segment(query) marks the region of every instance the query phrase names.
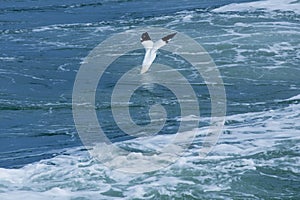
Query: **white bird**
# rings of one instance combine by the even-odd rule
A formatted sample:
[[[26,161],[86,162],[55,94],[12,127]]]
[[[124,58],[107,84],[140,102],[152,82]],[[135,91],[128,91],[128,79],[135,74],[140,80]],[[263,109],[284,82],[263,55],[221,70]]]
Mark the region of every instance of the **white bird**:
[[[153,42],[147,32],[146,32],[142,34],[141,38],[141,42],[144,47],[146,52],[145,53],[144,59],[142,64],[142,68],[140,73],[142,74],[148,71],[151,65],[155,59],[157,54],[157,50],[167,44],[177,33],[174,33],[166,36],[159,40],[154,43]]]

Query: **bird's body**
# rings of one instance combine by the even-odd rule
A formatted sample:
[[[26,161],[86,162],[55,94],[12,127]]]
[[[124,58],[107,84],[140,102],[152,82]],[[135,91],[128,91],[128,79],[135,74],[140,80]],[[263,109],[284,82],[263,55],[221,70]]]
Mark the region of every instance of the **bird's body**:
[[[142,74],[148,71],[151,65],[154,61],[156,57],[157,53],[157,50],[167,44],[176,34],[176,33],[169,35],[159,40],[154,43],[153,42],[147,32],[143,33],[141,38],[141,42],[145,49],[145,54],[144,59],[142,65],[141,74]]]

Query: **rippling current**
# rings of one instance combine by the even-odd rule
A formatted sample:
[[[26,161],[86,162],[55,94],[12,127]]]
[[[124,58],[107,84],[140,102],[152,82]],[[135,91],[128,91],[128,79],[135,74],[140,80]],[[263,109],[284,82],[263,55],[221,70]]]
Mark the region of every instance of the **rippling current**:
[[[296,0],[241,1],[237,0],[207,1],[179,1],[175,0],[154,2],[146,0],[119,1],[113,0],[89,1],[76,0],[72,1],[64,0],[59,2],[22,0],[24,1],[2,1],[0,7],[0,185],[0,199],[99,199],[300,199],[300,2]],[[220,72],[225,86],[227,98],[227,114],[223,132],[212,152],[205,159],[200,159],[197,153],[202,143],[202,134],[210,117],[209,96],[203,85],[199,99],[201,110],[201,120],[199,132],[191,146],[178,161],[163,170],[140,174],[129,174],[108,168],[96,159],[91,158],[79,139],[72,116],[72,91],[76,75],[82,62],[92,49],[110,36],[124,31],[149,26],[168,28],[186,34],[201,44],[211,56]],[[129,138],[109,121],[105,123],[110,138],[117,145],[130,149],[138,146],[157,145],[169,141],[179,120],[176,111],[171,110],[173,114],[171,118],[171,127],[160,134],[147,138]],[[134,98],[133,114],[140,124],[147,123],[148,118],[144,114],[135,111],[143,107],[146,99]],[[157,88],[155,93],[146,94],[167,106],[175,102],[171,99],[159,99],[165,92],[163,88]],[[160,51],[155,62],[162,62],[167,59],[171,63],[178,63],[177,57]],[[96,98],[96,114],[104,113],[111,107],[99,99],[100,90]],[[136,51],[135,63],[143,62],[143,51]],[[109,154],[109,147],[96,149],[100,155]],[[121,71],[114,67],[110,76],[117,77]],[[112,87],[109,81],[103,86],[104,93]],[[183,120],[192,120],[193,116],[186,116]]]

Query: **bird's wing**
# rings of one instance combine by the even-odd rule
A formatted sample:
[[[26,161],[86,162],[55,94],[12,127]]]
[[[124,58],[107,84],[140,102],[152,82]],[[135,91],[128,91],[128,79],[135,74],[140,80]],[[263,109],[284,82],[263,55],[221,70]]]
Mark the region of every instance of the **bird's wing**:
[[[157,51],[157,50],[167,44],[166,42],[161,39],[157,41],[153,44],[153,50]]]
[[[146,50],[148,49],[152,49],[153,45],[153,43],[148,33],[146,32],[142,34],[141,39],[140,39],[142,44]]]
[[[167,44],[177,33],[173,33],[173,34],[168,35],[159,40],[153,44],[153,49],[156,50],[157,50]]]

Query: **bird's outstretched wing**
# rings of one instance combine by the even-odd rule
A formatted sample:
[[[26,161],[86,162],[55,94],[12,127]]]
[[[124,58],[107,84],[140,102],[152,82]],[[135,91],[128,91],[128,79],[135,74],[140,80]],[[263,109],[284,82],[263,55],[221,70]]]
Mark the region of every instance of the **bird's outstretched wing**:
[[[159,40],[153,44],[153,49],[156,50],[157,50],[167,44],[177,33],[173,33],[173,34],[168,35]]]
[[[146,32],[142,34],[141,39],[140,39],[142,44],[146,50],[148,49],[152,49],[153,45],[153,43],[148,33]]]

